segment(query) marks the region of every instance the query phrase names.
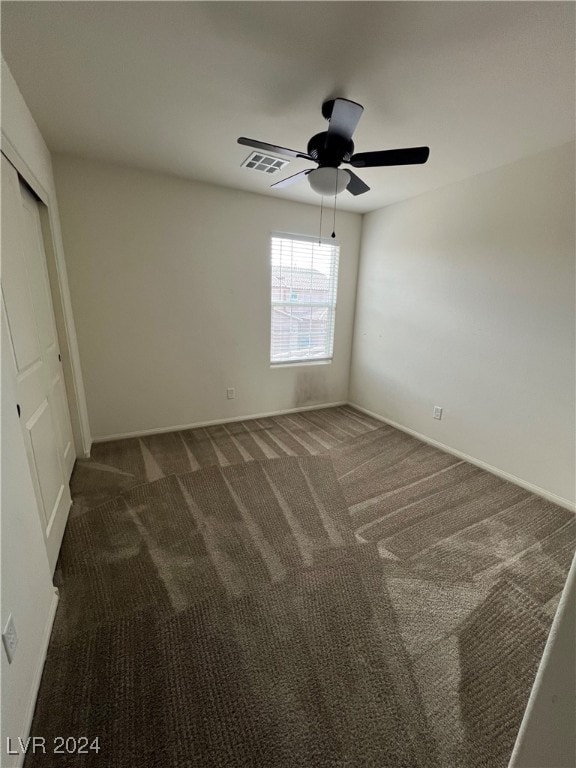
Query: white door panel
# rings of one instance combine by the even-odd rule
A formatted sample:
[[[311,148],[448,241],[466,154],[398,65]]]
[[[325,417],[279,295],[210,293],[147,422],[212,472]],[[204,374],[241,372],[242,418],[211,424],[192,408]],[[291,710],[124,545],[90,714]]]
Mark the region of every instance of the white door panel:
[[[18,176],[6,160],[2,158],[2,287],[13,353],[18,373],[23,373],[40,359],[40,344],[37,332],[33,305],[27,273],[27,267],[20,230],[19,189]]]
[[[17,372],[18,394],[21,407],[24,418],[29,418],[36,409],[45,396],[45,383],[42,369],[44,364],[42,359],[36,361],[22,372]],[[2,271],[5,271],[5,266]]]
[[[29,434],[32,451],[37,472],[46,527],[50,523],[63,491],[63,479],[62,468],[59,458],[59,448],[54,439],[55,427],[49,402],[46,398],[40,407],[25,426]]]
[[[50,358],[58,356],[57,340],[49,286],[46,262],[37,201],[27,189],[20,185],[25,243],[25,251],[27,260],[28,278],[33,301],[41,349],[49,354]]]
[[[23,185],[11,164],[2,156],[2,292],[15,365],[14,371],[21,423],[51,568],[55,566],[71,501],[68,482],[75,458],[71,427],[57,339],[38,203],[32,193]]]
[[[69,412],[66,397],[64,381],[62,376],[53,379],[52,389],[50,398],[53,404],[57,424],[69,424]],[[74,464],[76,458],[72,438],[71,426],[70,429],[59,430],[60,444],[60,449],[66,474],[66,479],[69,480]]]
[[[40,345],[46,365],[47,386],[52,407],[52,414],[58,436],[61,459],[68,482],[75,460],[71,422],[69,413],[52,304],[49,281],[38,203],[30,191],[21,184],[20,188],[25,232],[28,239],[28,251],[29,275],[32,287],[33,302],[35,307]]]

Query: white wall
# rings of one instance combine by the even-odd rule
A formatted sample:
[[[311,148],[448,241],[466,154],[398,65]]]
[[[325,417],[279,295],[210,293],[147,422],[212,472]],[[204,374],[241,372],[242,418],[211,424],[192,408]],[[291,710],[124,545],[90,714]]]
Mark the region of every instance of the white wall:
[[[269,368],[269,239],[271,230],[317,235],[321,209],[149,172],[55,155],[54,171],[92,433],[97,438],[347,400],[361,215],[349,213],[337,214],[337,232],[341,247],[334,357],[332,364]],[[226,400],[226,387],[236,387],[236,400]]]
[[[7,768],[18,764],[17,758],[6,754],[7,738],[11,737],[13,745],[19,737],[27,737],[57,599],[51,579],[51,574],[39,520],[36,500],[28,465],[23,438],[17,415],[14,383],[12,378],[13,362],[10,357],[10,343],[6,332],[4,308],[2,303],[1,325],[2,329],[1,391],[2,419],[1,442],[1,563],[2,569],[1,592],[1,627],[4,628],[11,613],[19,639],[13,661],[9,665],[3,646],[1,652],[1,766]]]
[[[473,458],[568,503],[575,501],[575,325],[574,144],[568,144],[365,216],[358,289],[351,382],[351,400],[370,411]],[[431,418],[434,404],[445,408],[442,421]]]
[[[43,201],[46,213],[43,227],[55,314],[75,445],[78,455],[88,455],[91,443],[83,381],[68,283],[66,265],[61,236],[59,216],[53,177],[51,155],[7,65],[2,57],[1,66],[1,96],[2,108],[1,117],[2,151]]]

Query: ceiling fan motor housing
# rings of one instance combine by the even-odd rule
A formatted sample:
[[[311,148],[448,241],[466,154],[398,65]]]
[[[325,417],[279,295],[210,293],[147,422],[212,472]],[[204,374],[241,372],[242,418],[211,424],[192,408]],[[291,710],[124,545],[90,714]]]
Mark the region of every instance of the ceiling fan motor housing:
[[[321,166],[337,167],[343,162],[349,162],[351,157],[354,152],[354,144],[352,140],[333,134],[329,135],[328,132],[322,132],[313,136],[308,143],[307,147],[307,151],[311,158]]]

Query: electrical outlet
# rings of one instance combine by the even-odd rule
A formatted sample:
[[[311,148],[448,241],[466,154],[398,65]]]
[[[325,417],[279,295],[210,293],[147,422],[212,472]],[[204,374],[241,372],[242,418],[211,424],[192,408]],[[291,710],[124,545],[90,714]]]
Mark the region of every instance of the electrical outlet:
[[[227,399],[232,400],[230,399],[235,399],[236,395],[235,388],[231,387],[226,389],[226,393]]]
[[[2,634],[2,640],[9,663],[12,662],[18,642],[18,638],[12,615],[10,614]]]
[[[434,406],[433,413],[433,417],[438,420],[442,419],[442,415],[443,411],[442,407],[436,406]]]

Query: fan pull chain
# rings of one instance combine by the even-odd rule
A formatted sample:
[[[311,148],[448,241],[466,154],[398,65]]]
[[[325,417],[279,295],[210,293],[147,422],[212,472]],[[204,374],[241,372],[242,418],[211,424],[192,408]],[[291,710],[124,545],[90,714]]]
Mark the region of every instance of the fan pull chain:
[[[336,237],[335,231],[336,209],[336,201],[338,190],[338,174],[339,170],[337,167],[336,172],[336,181],[334,197],[333,220],[333,230],[331,235],[332,239]]]
[[[323,196],[321,196],[321,201],[320,222],[319,241],[319,245],[321,244],[322,232],[322,228],[323,208]]]

